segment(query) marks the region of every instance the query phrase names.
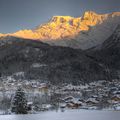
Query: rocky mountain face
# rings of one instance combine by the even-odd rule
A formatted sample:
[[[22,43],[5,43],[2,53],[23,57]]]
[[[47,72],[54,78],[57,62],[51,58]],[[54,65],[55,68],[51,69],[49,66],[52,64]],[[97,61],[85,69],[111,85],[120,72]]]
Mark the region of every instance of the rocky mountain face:
[[[111,48],[120,47],[120,23],[116,28],[115,30],[109,38],[102,43],[102,48],[100,49],[104,49]]]
[[[80,24],[79,22],[80,27],[79,32],[72,38],[61,39],[56,41],[50,41],[49,44],[55,45],[68,46],[73,48],[77,48],[84,49],[82,50],[88,49],[92,47],[94,47],[100,44],[102,44],[102,42],[104,42],[107,38],[111,36],[111,35],[114,31],[117,26],[120,22],[119,19],[120,21],[120,12],[113,13],[109,14],[102,14],[104,15],[97,14],[93,12],[89,11],[90,12],[85,12],[85,13],[81,19]]]
[[[114,74],[112,75],[117,76],[117,73],[119,77],[120,75],[118,74],[120,70],[120,25],[118,25],[111,36],[100,45],[95,48],[88,50],[87,51],[87,55],[92,59],[93,59],[99,63],[106,68],[107,71],[108,69],[111,75]]]
[[[21,30],[14,33],[3,35],[2,33],[0,36],[6,36],[8,35],[22,38],[31,39],[35,39],[39,40],[43,42],[46,42],[51,45],[61,46],[72,47],[70,48],[87,49],[93,47],[102,43],[103,42],[112,34],[116,27],[120,22],[120,12],[116,12],[108,14],[98,14],[92,11],[88,11],[84,13],[83,16],[76,18],[68,16],[56,16],[52,17],[50,21],[47,23],[41,25],[31,30]]]
[[[113,33],[102,45],[101,52],[104,56],[104,57],[106,64],[107,64],[111,67],[115,69],[120,70],[120,25],[118,25],[116,29]]]

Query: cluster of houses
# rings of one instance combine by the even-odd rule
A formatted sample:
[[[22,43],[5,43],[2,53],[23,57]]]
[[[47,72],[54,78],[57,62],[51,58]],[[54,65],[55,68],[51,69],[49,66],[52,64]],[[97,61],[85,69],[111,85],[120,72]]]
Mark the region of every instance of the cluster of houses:
[[[16,90],[18,86],[22,86],[26,93],[31,93],[31,98],[34,92],[38,98],[38,94],[49,96],[49,101],[46,100],[46,103],[44,102],[45,100],[43,100],[44,105],[37,105],[41,107],[40,109],[44,109],[43,108],[48,110],[50,108],[54,106],[51,106],[56,104],[60,107],[58,108],[67,109],[65,108],[74,109],[109,109],[120,110],[120,84],[119,80],[105,81],[107,80],[101,80],[94,82],[92,82],[88,84],[75,86],[70,84],[62,84],[61,86],[57,86],[45,83],[43,83],[38,80],[34,80],[30,81],[26,80],[17,80],[11,77],[8,78],[0,81],[0,93],[4,92],[8,92],[13,94]],[[32,99],[29,99],[29,103],[28,103],[33,109],[34,107]],[[41,100],[40,98],[39,102]]]
[[[102,81],[93,82],[89,84],[82,86],[84,85],[79,86],[75,86],[69,85],[59,88],[60,89],[56,92],[58,93],[62,93],[62,97],[63,96],[61,100],[61,108],[70,108],[75,109],[73,108],[88,109],[107,109],[120,110],[120,84],[119,80],[114,80],[110,82],[111,81],[100,80]]]
[[[17,88],[21,86],[25,91],[26,93],[29,92],[29,93],[32,92],[30,93],[34,92],[43,93],[43,94],[48,92],[48,85],[46,83],[40,82],[37,80],[29,80],[31,81],[25,80],[17,80],[10,76],[6,79],[5,77],[5,80],[1,80],[0,83],[0,89],[1,93],[3,90],[7,91],[11,91],[12,92],[16,91]]]

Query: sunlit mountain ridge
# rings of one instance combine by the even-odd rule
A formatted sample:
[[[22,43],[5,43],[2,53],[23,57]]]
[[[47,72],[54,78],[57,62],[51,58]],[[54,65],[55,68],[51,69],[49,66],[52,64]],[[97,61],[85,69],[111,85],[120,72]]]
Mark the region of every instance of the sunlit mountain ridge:
[[[105,40],[110,36],[117,26],[118,25],[120,24],[120,12],[115,12],[108,14],[98,14],[92,11],[88,11],[84,13],[83,16],[76,18],[68,16],[54,16],[47,22],[49,23],[42,24],[33,29],[25,30],[21,30],[14,33],[2,34],[0,34],[0,36],[8,36],[6,35],[13,36],[23,38],[38,40],[40,40],[44,42],[46,42],[52,45],[66,46],[70,47],[75,48],[87,49],[95,46],[102,43]]]

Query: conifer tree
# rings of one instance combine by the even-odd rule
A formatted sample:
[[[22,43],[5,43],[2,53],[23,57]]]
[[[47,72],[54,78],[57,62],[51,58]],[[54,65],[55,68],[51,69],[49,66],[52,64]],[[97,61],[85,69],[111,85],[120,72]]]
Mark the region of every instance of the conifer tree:
[[[13,99],[12,104],[12,112],[15,112],[17,114],[27,114],[28,113],[27,104],[27,100],[26,99],[24,90],[22,88],[18,88]]]

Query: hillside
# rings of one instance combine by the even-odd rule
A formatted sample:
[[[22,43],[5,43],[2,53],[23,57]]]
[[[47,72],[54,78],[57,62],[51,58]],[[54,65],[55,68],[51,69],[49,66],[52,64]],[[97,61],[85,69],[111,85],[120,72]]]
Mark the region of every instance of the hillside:
[[[59,83],[64,82],[77,84],[78,83],[92,81],[97,79],[101,79],[105,78],[105,73],[104,69],[100,66],[93,60],[87,57],[82,50],[78,49],[79,50],[66,47],[57,47],[48,45],[38,41],[32,41],[34,40],[16,38],[12,37],[10,43],[9,38],[10,37],[4,37],[0,40],[5,42],[6,39],[6,43],[2,43],[0,47],[0,72],[2,76],[11,75],[17,72],[24,72],[25,74],[25,78],[23,79],[29,79],[27,80],[34,79],[38,80],[37,79],[45,81],[49,81],[53,83]]]
[[[119,75],[120,71],[120,25],[118,25],[110,37],[106,40],[100,45],[94,48],[87,50],[87,55],[92,59],[99,63],[106,68],[107,71],[116,78],[116,76],[120,77],[120,73]]]

